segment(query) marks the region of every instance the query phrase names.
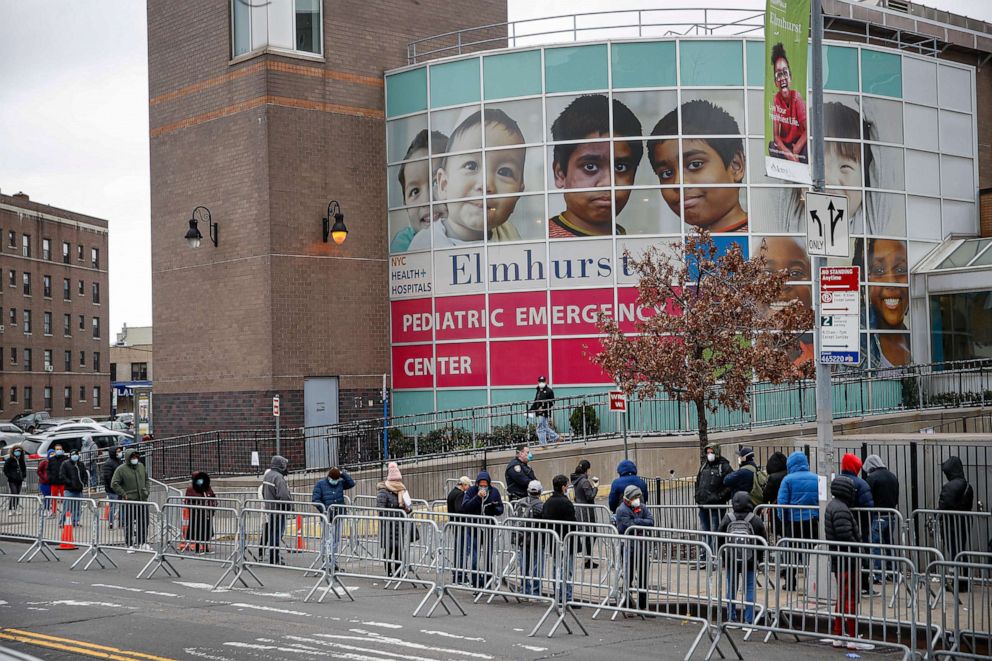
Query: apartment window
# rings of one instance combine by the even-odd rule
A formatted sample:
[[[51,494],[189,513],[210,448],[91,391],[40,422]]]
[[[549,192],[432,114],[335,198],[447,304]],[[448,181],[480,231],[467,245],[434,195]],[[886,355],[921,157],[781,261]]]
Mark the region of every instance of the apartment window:
[[[67,278],[63,278],[63,300],[71,300],[71,281]]]
[[[10,365],[17,365],[17,351],[15,347],[10,347],[9,353],[10,355]]]
[[[23,389],[23,405],[25,409],[32,409],[32,388],[29,386],[25,386]]]
[[[9,287],[16,287],[16,273],[14,270],[10,270],[8,276],[8,281]]]
[[[17,314],[15,308],[11,307],[9,310],[9,323],[12,328],[17,326]]]
[[[3,360],[5,355],[3,351],[2,347],[0,347],[0,371],[4,370],[3,364],[4,360]]]
[[[22,277],[23,287],[23,293],[26,297],[31,295],[31,274],[28,272],[24,272]]]
[[[51,298],[52,280],[50,275],[43,275],[43,295],[47,298]]]
[[[79,296],[84,296],[85,294],[85,284],[83,280],[78,280],[77,291]]]
[[[29,348],[23,348],[23,355],[22,366],[24,371],[32,371],[32,350]]]
[[[71,315],[64,312],[63,317],[63,332],[64,336],[71,336]]]
[[[91,248],[91,262],[92,268],[97,269],[99,268],[99,248],[93,247],[95,248]]]
[[[78,318],[78,327],[80,331],[85,331],[85,315],[79,315]]]
[[[16,232],[13,230],[8,230],[8,247],[12,249],[16,249]]]
[[[52,360],[53,356],[52,350],[46,349],[43,354],[44,363],[45,371],[52,371],[54,368]]]
[[[85,351],[80,351],[80,356],[79,365],[81,368],[85,368],[86,364],[85,353]]]
[[[3,391],[2,387],[0,387],[0,388],[0,410],[4,410]]]
[[[79,244],[78,246],[77,244],[77,257],[78,261],[82,261],[84,258],[84,249],[83,245]]]
[[[31,312],[28,308],[23,311],[23,332],[26,334],[30,334],[32,331]]]
[[[131,380],[141,380],[143,381],[148,379],[147,362],[131,363]]]
[[[42,243],[42,256],[44,260],[51,261],[51,240],[47,238],[43,238]]]
[[[98,386],[94,386],[92,390],[92,403],[94,408],[100,408],[100,402],[101,388]]]
[[[45,335],[52,335],[52,313],[46,310],[43,314],[43,329]]]
[[[17,402],[17,386],[11,386],[9,392],[9,401],[13,404]]]
[[[31,257],[31,236],[25,233],[22,237],[22,257]]]
[[[72,372],[72,354],[71,350],[64,350],[64,372]]]
[[[100,352],[92,352],[93,367],[93,371],[98,372],[101,370],[101,359]]]
[[[62,260],[63,264],[69,264],[71,256],[71,246],[69,242],[62,242]]]
[[[321,0],[276,0],[266,3],[252,3],[241,0],[231,0],[233,58],[265,47],[317,54],[322,54],[322,25]]]
[[[47,411],[52,409],[52,388],[49,386],[45,386],[43,391],[44,403],[44,407]]]
[[[92,302],[95,304],[100,304],[100,291],[99,282],[92,282]]]
[[[64,409],[72,409],[72,402],[71,398],[72,396],[72,391],[70,386],[65,386],[63,394],[64,400]]]
[[[112,362],[110,365],[110,378],[112,382],[117,380],[117,364]]]
[[[81,402],[85,402],[86,400],[86,393],[85,386],[79,386],[79,401]]]
[[[99,317],[92,317],[92,338],[96,339],[100,338],[100,328]]]

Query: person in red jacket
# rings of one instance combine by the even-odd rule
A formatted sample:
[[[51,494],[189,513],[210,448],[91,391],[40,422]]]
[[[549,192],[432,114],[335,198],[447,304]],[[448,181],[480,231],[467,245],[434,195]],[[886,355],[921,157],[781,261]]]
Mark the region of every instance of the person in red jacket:
[[[40,460],[36,469],[39,480],[39,490],[43,498],[43,516],[49,516],[51,504],[51,486],[49,480],[49,459],[54,455],[54,450],[50,448],[46,457]]]

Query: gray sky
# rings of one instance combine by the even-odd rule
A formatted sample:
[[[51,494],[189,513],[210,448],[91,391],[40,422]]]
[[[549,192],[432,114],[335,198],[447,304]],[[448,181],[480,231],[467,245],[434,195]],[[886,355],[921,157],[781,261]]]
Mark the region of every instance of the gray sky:
[[[145,4],[144,0],[50,0],[44,1],[0,0],[0,190],[8,194],[24,190],[33,200],[108,219],[110,223],[110,339],[124,321],[133,326],[151,324],[147,75]],[[510,20],[599,11],[665,7],[660,0],[508,0]],[[992,22],[992,0],[925,0],[925,4]],[[763,8],[764,0],[677,0],[678,7],[729,6]]]

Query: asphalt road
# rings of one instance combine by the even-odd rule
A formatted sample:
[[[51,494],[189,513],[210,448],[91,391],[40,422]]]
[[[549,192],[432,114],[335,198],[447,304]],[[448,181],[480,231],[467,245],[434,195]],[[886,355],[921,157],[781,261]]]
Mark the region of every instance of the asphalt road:
[[[560,630],[554,638],[526,636],[544,610],[538,605],[511,603],[472,604],[468,594],[459,597],[469,616],[436,614],[431,618],[410,616],[425,592],[407,586],[393,592],[371,581],[347,579],[355,603],[328,597],[323,604],[302,602],[314,579],[286,570],[265,569],[259,572],[265,587],[212,592],[209,588],[222,571],[218,566],[189,560],[177,563],[181,578],[170,578],[161,573],[149,581],[134,578],[148,556],[112,553],[121,569],[68,570],[77,552],[60,551],[63,562],[53,563],[40,559],[21,565],[15,560],[25,547],[3,542],[7,555],[0,555],[0,645],[45,659],[103,658],[124,661],[163,661],[174,659],[238,660],[335,658],[359,661],[422,661],[567,658],[572,659],[682,659],[700,629],[693,623],[661,619],[591,617],[591,609],[578,612],[590,635],[569,635]],[[814,642],[783,641],[739,643],[745,658],[792,661],[798,657],[842,659],[847,654]]]

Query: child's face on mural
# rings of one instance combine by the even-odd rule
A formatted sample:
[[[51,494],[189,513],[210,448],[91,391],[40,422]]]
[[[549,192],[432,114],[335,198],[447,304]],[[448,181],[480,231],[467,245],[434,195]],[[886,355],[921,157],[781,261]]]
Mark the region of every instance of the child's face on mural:
[[[431,217],[429,204],[430,178],[430,168],[427,160],[419,161],[407,162],[403,167],[405,185],[404,186],[404,204],[410,207],[407,211],[411,227],[418,231],[426,228],[430,225]],[[410,159],[427,159],[427,150],[417,150],[410,155]]]
[[[767,260],[766,271],[771,272],[786,271],[788,281],[811,281],[811,266],[809,258],[798,241],[789,237],[767,237],[762,240],[760,252]],[[780,309],[793,300],[799,300],[806,308],[812,309],[811,289],[809,285],[787,284],[783,289],[781,297],[771,305],[772,311]]]
[[[830,186],[843,186],[858,187],[862,186],[862,168],[860,154],[856,157],[846,156],[836,143],[827,143],[824,153],[825,175],[826,183]],[[848,200],[848,218],[852,218],[861,209],[863,198],[862,190],[845,190],[839,192],[844,194]],[[855,149],[859,148],[856,144]]]
[[[487,173],[486,190],[487,195],[500,195],[523,192],[525,188],[524,181],[525,149],[500,149],[486,152]],[[519,197],[487,198],[487,228],[491,230],[505,223],[512,213]],[[486,126],[486,148],[509,146],[522,144],[522,138],[501,125],[492,123]]]
[[[606,141],[578,144],[563,168],[558,162],[554,163],[555,184],[558,188],[567,189],[608,187],[611,183],[610,143]],[[590,224],[610,224],[612,220],[611,198],[608,190],[601,191],[567,192],[564,195],[567,212]],[[613,175],[616,186],[632,186],[637,164],[634,160],[633,151],[628,142],[616,141],[613,145]],[[613,202],[618,216],[625,206],[630,196],[630,190],[617,190]],[[584,136],[589,139],[607,137],[609,134],[596,133]]]
[[[868,266],[868,281],[898,284],[908,284],[908,262],[905,242],[886,239],[876,239],[871,242],[870,256]],[[870,286],[869,291],[869,298],[879,318],[879,322],[889,327],[901,327],[908,309],[908,288],[893,286]]]
[[[684,222],[691,225],[707,227],[724,217],[740,205],[738,188],[702,188],[698,186],[717,184],[733,184],[742,182],[744,174],[744,161],[740,154],[735,154],[729,164],[725,164],[720,155],[706,140],[684,140],[682,159],[680,164],[677,140],[665,140],[654,146],[655,173],[662,185],[684,184],[684,189],[673,188],[661,190],[663,198],[674,213],[682,215]],[[680,202],[684,196],[684,213],[680,208]]]
[[[788,90],[791,83],[791,72],[787,59],[779,57],[774,64],[774,77],[776,85],[783,91]]]

